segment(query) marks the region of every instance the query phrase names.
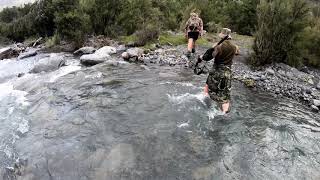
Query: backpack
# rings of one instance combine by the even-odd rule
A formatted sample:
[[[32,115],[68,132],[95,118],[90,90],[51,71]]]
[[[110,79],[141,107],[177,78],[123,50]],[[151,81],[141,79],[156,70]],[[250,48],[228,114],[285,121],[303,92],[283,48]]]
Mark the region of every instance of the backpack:
[[[193,31],[197,31],[200,30],[200,26],[201,22],[200,23],[200,18],[190,18],[188,22],[188,26],[189,30],[193,32]]]

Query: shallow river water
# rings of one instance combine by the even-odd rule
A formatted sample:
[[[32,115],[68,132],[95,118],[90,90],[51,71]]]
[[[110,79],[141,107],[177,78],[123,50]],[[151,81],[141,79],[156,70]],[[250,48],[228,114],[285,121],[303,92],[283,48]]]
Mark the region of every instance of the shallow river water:
[[[183,180],[244,179],[248,180],[265,179],[320,179],[320,116],[309,111],[304,106],[286,99],[277,99],[267,94],[263,94],[246,88],[237,82],[233,82],[232,99],[232,112],[226,116],[221,116],[214,104],[209,109],[207,100],[202,93],[206,75],[196,76],[190,70],[179,66],[173,67],[153,65],[146,68],[139,65],[120,62],[107,63],[87,68],[80,65],[78,59],[68,54],[56,54],[67,59],[67,65],[53,72],[36,74],[28,73],[39,59],[49,56],[48,54],[42,54],[35,57],[22,60],[5,60],[0,62],[0,179],[9,180],[170,180]],[[22,78],[17,77],[17,73],[26,73]]]

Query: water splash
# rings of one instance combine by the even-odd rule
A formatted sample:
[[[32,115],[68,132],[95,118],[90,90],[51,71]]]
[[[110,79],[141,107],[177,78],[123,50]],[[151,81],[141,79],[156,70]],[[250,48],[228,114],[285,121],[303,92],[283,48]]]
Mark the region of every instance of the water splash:
[[[24,91],[16,90],[15,90],[13,85],[11,83],[7,82],[7,83],[0,84],[0,90],[1,88],[0,95],[0,101],[2,100],[6,97],[10,96],[15,97],[16,101],[15,99],[16,104],[24,106],[28,106],[30,104],[27,102],[27,98],[25,97],[28,93]]]
[[[56,72],[58,73],[54,75],[50,78],[49,82],[53,83],[54,82],[61,77],[73,72],[74,72],[81,69],[81,67],[79,66],[69,65],[71,66],[66,66],[61,68]]]

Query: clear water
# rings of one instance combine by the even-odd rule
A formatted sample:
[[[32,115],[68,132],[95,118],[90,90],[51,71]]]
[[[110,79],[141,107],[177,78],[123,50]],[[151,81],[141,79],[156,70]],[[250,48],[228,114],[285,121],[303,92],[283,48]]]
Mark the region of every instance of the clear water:
[[[256,92],[246,88],[237,82],[233,82],[232,99],[232,112],[226,116],[221,116],[214,103],[210,109],[207,105],[207,101],[202,92],[206,76],[196,76],[189,70],[182,67],[149,66],[150,70],[146,70],[138,64],[130,64],[119,62],[107,63],[88,68],[79,66],[78,59],[68,56],[68,66],[50,73],[34,74],[27,73],[39,59],[49,55],[43,54],[21,61],[10,60],[0,61],[0,175],[0,179],[68,180],[119,179],[172,180],[253,179],[320,179],[320,121],[320,116],[309,111],[306,107],[286,99],[276,99],[267,94]],[[20,173],[11,173],[14,163],[24,161],[19,169]],[[16,74],[23,72],[28,74],[18,79]]]

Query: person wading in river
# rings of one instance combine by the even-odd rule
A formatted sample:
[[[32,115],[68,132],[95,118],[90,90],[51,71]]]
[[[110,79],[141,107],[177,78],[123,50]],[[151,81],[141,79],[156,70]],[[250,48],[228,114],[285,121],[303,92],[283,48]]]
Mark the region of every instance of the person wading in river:
[[[197,60],[200,62],[203,60],[208,62],[214,58],[214,63],[212,68],[209,73],[206,83],[205,90],[205,94],[210,96],[210,98],[214,100],[219,104],[221,109],[224,113],[228,113],[230,110],[230,103],[231,77],[232,73],[231,68],[233,61],[234,56],[239,54],[239,48],[231,42],[232,37],[231,36],[231,30],[227,28],[223,28],[219,36],[223,41],[220,45],[215,45],[210,52],[210,49],[201,57]]]
[[[186,23],[185,32],[188,39],[187,56],[189,59],[191,55],[191,53],[195,53],[195,44],[198,38],[203,35],[203,22],[202,20],[197,13],[192,12],[190,15],[190,17]]]

